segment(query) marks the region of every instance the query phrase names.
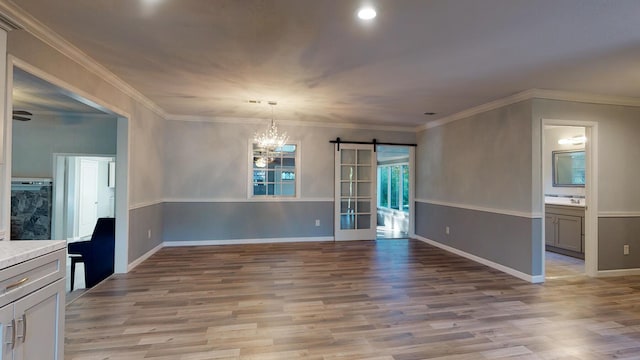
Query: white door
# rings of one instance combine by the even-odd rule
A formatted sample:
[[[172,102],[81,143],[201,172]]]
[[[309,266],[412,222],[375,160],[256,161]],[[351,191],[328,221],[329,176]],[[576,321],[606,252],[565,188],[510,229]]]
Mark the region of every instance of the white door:
[[[335,240],[372,240],[376,238],[376,197],[375,158],[372,145],[346,144],[336,144],[335,161],[335,228],[334,232]]]
[[[91,235],[95,226],[97,220],[98,198],[98,161],[90,159],[81,158],[79,165],[79,182],[78,187],[79,191],[78,195],[78,236],[82,236]]]

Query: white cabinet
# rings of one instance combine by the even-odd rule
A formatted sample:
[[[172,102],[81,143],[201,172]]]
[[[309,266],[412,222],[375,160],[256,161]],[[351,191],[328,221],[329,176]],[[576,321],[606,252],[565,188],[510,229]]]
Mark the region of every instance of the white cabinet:
[[[2,343],[1,360],[63,360],[65,283],[64,276],[65,257],[64,250],[60,250],[35,258],[4,269],[0,270],[0,328]]]

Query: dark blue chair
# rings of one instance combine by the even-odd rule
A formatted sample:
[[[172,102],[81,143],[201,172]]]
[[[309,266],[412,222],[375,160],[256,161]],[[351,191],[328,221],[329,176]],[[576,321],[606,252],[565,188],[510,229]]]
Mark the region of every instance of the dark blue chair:
[[[115,218],[99,218],[94,229],[91,239],[87,241],[74,242],[68,244],[68,252],[71,258],[72,271],[71,278],[71,290],[73,291],[74,278],[75,274],[75,264],[78,262],[84,262],[86,288],[91,288],[114,273],[115,239]]]

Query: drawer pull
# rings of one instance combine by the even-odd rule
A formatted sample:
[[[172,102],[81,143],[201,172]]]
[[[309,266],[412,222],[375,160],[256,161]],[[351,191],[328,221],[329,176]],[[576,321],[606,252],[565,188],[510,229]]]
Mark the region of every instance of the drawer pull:
[[[29,280],[29,279],[30,278],[26,277],[12,284],[6,286],[5,291],[7,291],[14,288],[19,286],[23,284]]]

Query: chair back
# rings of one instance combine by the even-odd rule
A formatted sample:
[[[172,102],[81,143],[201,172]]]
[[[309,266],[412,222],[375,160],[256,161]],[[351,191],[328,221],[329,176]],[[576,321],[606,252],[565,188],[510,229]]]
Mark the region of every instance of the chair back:
[[[96,225],[92,234],[91,241],[96,241],[98,242],[112,240],[112,242],[115,238],[115,218],[98,218]]]

